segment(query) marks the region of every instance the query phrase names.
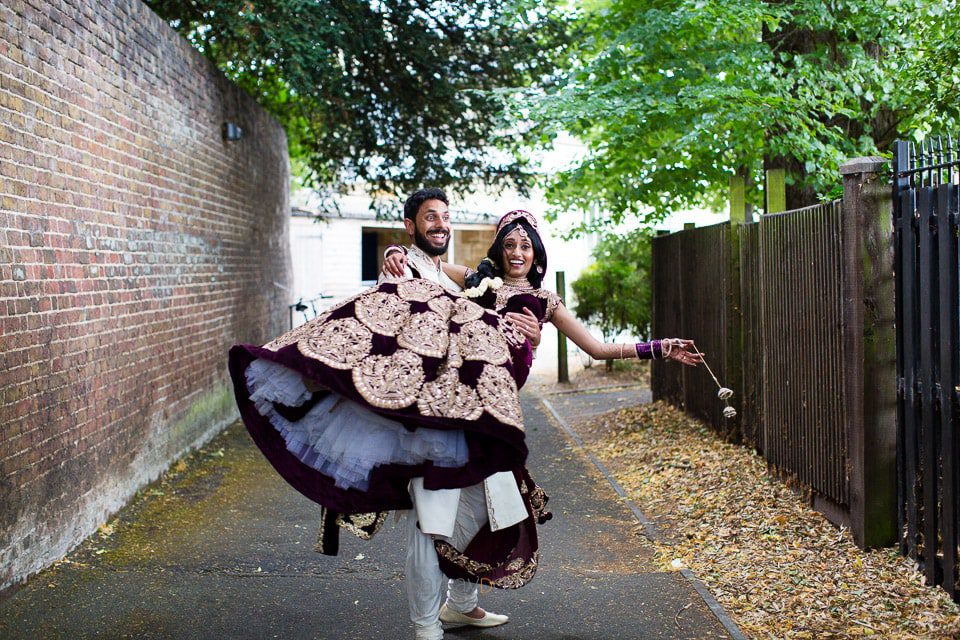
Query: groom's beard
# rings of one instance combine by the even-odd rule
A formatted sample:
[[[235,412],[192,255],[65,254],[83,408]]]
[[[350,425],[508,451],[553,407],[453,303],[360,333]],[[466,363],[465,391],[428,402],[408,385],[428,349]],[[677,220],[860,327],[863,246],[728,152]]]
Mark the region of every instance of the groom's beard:
[[[450,239],[450,235],[449,232],[442,247],[437,247],[429,242],[426,236],[420,233],[419,229],[415,229],[415,234],[414,238],[416,246],[429,255],[434,256],[440,256],[447,252]]]

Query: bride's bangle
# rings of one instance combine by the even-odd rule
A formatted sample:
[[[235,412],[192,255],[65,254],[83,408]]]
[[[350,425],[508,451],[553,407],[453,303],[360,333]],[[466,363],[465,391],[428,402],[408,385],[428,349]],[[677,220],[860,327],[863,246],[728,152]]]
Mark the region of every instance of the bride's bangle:
[[[635,343],[634,347],[637,359],[656,359],[659,350],[657,345],[658,341],[652,341],[650,342],[641,342]]]
[[[383,256],[385,260],[389,255],[395,252],[401,252],[406,255],[407,251],[405,247],[398,245],[391,244],[386,247]]]

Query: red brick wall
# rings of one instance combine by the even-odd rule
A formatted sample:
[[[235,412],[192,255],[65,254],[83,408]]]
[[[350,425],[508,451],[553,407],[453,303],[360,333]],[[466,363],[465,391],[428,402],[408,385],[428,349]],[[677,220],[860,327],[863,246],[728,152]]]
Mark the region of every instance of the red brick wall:
[[[138,0],[3,0],[0,4],[0,438],[0,589],[49,564],[86,536],[182,452],[209,437],[235,416],[226,370],[227,349],[235,342],[262,342],[284,329],[290,272],[287,236],[289,170],[283,129]],[[220,126],[229,119],[246,132],[240,142],[223,142]]]

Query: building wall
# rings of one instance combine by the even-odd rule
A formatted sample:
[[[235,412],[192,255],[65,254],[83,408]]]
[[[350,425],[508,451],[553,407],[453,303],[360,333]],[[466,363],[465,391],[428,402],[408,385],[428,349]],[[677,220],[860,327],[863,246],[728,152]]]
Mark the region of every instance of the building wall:
[[[139,0],[4,0],[0,5],[0,445],[0,589],[51,563],[96,529],[140,487],[158,475],[177,455],[205,440],[236,416],[226,368],[227,349],[235,342],[261,343],[284,329],[291,278],[288,237],[289,171],[284,132],[274,120],[231,84]],[[246,133],[239,142],[224,142],[220,130],[226,120],[239,124]]]

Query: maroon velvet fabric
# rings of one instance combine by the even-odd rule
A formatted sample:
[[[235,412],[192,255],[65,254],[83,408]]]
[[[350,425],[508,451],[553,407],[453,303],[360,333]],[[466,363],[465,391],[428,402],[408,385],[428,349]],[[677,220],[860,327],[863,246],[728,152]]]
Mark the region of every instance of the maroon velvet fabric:
[[[465,566],[455,563],[438,552],[439,565],[444,574],[451,578],[461,579],[507,589],[519,588],[529,582],[536,570],[536,555],[539,548],[536,527],[552,517],[548,512],[541,512],[539,522],[530,499],[532,490],[536,485],[525,468],[520,467],[513,470],[519,486],[524,483],[529,490],[522,494],[528,514],[526,519],[510,527],[493,532],[489,527],[489,523],[481,529],[463,551],[463,555],[473,561],[489,565],[491,569],[483,571],[472,570]],[[518,559],[523,561],[519,568],[510,566]]]
[[[486,411],[476,421],[419,415],[416,404],[394,410],[370,406],[355,388],[350,370],[337,369],[302,354],[295,343],[275,351],[252,345],[235,345],[229,353],[229,368],[239,409],[244,423],[258,447],[282,477],[305,496],[338,513],[353,513],[411,508],[411,502],[407,490],[407,481],[413,477],[423,477],[427,489],[458,488],[476,484],[493,473],[522,467],[528,454],[523,431],[499,421]],[[280,433],[256,409],[250,400],[245,377],[246,367],[257,358],[273,361],[296,371],[306,378],[409,428],[459,429],[465,431],[469,454],[469,462],[461,468],[434,467],[430,462],[418,465],[384,465],[373,469],[367,491],[337,488],[329,477],[303,463],[288,450]],[[511,361],[504,365],[520,387],[526,379],[533,358],[529,344],[526,340],[522,346],[511,347]],[[459,370],[461,383],[475,387],[484,366],[483,362],[465,361]],[[374,334],[371,354],[390,355],[398,349],[396,337]],[[426,383],[436,379],[443,359],[422,357]],[[329,313],[329,319],[354,317],[354,301],[350,300]],[[295,418],[305,412],[306,408],[276,407],[281,414]],[[486,313],[482,319],[495,327],[502,319],[493,313]],[[410,302],[411,313],[428,310],[426,303]],[[392,293],[396,291],[396,284],[387,283],[378,286],[377,290]],[[459,331],[458,325],[451,322],[450,332]]]

